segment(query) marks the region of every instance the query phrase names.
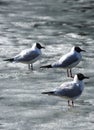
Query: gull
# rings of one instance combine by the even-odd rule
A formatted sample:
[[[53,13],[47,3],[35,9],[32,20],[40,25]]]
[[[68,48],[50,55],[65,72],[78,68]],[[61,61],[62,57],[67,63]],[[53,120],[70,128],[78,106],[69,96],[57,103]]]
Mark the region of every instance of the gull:
[[[68,99],[68,106],[74,106],[74,100],[79,97],[82,93],[84,88],[84,84],[83,80],[86,79],[90,78],[88,77],[87,77],[80,73],[79,73],[75,75],[73,81],[63,83],[62,85],[61,83],[61,86],[52,91],[46,92],[42,92],[42,94],[46,94],[56,96],[63,97]],[[70,103],[71,100],[71,105]]]
[[[20,52],[19,54],[12,58],[6,59],[4,61],[14,62],[19,63],[20,62],[21,63],[28,64],[28,68],[33,70],[33,63],[40,59],[42,53],[41,50],[43,48],[45,48],[39,44],[41,43],[36,43],[31,47],[33,48],[26,49]]]
[[[72,68],[75,67],[78,63],[79,65],[80,60],[81,62],[82,56],[80,52],[84,51],[84,52],[86,51],[77,46],[73,46],[75,47],[72,47],[71,51],[68,53],[62,56],[57,62],[47,65],[42,66],[39,68],[60,68],[67,69],[67,76],[69,77],[73,77],[72,74]]]

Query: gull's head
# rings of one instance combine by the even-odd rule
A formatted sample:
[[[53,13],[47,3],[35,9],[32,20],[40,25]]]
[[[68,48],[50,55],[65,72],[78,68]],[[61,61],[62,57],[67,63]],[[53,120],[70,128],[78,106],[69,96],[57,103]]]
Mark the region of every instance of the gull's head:
[[[74,76],[74,81],[79,81],[80,80],[81,81],[85,79],[89,79],[90,78],[86,76],[81,73],[79,73]]]
[[[72,51],[75,51],[79,53],[83,51],[85,52],[86,51],[77,46],[74,46],[72,49]]]
[[[41,44],[40,43],[36,43],[36,48],[41,49],[46,47],[41,46]]]

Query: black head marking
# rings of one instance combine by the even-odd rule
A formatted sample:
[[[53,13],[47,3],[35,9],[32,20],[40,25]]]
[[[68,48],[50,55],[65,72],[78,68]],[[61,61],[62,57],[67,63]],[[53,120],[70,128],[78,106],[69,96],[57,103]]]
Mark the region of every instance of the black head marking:
[[[39,49],[45,48],[39,44],[41,43],[36,43],[36,47]]]
[[[86,52],[84,51],[86,50],[81,49],[81,48],[76,46],[75,48],[75,52],[76,51],[80,53],[82,51]]]
[[[86,78],[87,79],[90,77],[87,77],[80,73],[78,73],[77,76],[79,80],[82,80]]]

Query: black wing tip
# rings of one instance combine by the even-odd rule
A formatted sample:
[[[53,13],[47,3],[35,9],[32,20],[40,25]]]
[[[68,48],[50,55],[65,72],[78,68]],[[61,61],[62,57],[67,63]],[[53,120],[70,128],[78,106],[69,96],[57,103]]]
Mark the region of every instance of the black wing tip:
[[[51,64],[50,65],[46,65],[39,67],[42,68],[52,68]]]
[[[52,91],[48,92],[44,92],[40,93],[43,94],[53,95],[55,93]]]
[[[14,60],[14,58],[9,58],[11,59],[5,59],[2,61],[6,61],[13,62]]]

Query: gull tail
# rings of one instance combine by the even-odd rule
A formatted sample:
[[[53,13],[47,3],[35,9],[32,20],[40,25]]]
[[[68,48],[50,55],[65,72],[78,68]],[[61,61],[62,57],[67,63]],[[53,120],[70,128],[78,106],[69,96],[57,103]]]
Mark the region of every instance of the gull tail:
[[[39,67],[42,68],[52,68],[51,64],[50,65],[46,65]]]
[[[6,61],[13,62],[14,60],[14,58],[9,58],[11,59],[7,59],[3,60]]]
[[[51,92],[42,92],[42,94],[54,95],[55,95],[54,91],[49,91]]]

